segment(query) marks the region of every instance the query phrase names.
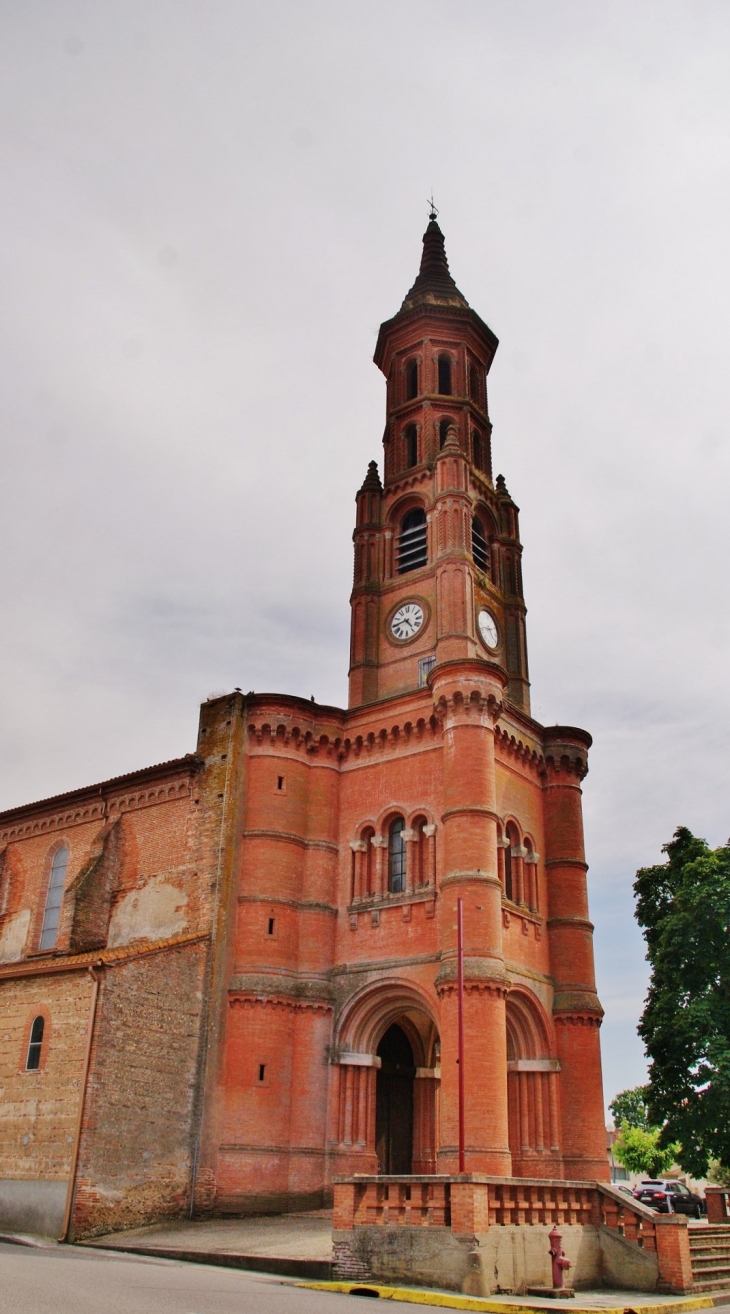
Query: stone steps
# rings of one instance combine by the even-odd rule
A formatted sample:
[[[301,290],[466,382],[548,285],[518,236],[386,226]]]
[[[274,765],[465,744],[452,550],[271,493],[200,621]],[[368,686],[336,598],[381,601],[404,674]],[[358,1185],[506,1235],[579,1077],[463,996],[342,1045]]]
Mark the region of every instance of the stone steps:
[[[694,1282],[694,1291],[698,1293],[730,1289],[730,1228],[724,1227],[709,1226],[704,1228],[690,1229],[689,1236],[690,1252]]]

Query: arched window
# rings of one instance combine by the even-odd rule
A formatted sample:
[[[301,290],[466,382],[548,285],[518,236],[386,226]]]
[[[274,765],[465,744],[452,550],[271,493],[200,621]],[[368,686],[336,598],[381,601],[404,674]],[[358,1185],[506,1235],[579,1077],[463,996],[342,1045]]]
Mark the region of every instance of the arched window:
[[[388,890],[392,893],[401,893],[405,891],[406,881],[406,846],[403,834],[405,824],[402,817],[398,817],[391,824],[389,830],[388,857]]]
[[[453,419],[450,417],[443,417],[439,423],[439,445],[440,449],[443,449],[447,439],[449,427],[453,424]]]
[[[474,401],[479,401],[479,379],[478,372],[473,362],[469,362],[468,369],[468,387],[469,395]]]
[[[451,395],[452,391],[451,374],[451,359],[447,354],[441,354],[438,359],[438,393],[444,395]]]
[[[505,897],[510,900],[513,900],[512,881],[512,866],[511,847],[508,845],[504,850],[504,868],[505,876],[504,889]]]
[[[40,1066],[40,1062],[44,1028],[44,1017],[40,1015],[33,1020],[31,1028],[27,1054],[26,1059],[26,1070],[30,1071],[37,1070]]]
[[[426,515],[422,508],[415,508],[403,518],[397,542],[397,567],[398,573],[406,573],[427,564],[427,528]]]
[[[410,360],[406,366],[406,387],[407,399],[415,399],[418,395],[418,365],[416,360]]]
[[[68,849],[63,847],[55,853],[52,861],[50,878],[46,900],[40,943],[40,950],[53,948],[56,942],[69,854]]]
[[[472,455],[473,463],[477,469],[482,469],[483,456],[482,455],[482,444],[481,435],[475,429],[472,433]]]
[[[417,429],[414,424],[409,424],[404,431],[406,468],[414,467],[418,462],[418,442]]]
[[[475,516],[472,521],[472,551],[473,559],[477,568],[483,572],[488,572],[490,561],[489,547],[483,524],[479,517]]]

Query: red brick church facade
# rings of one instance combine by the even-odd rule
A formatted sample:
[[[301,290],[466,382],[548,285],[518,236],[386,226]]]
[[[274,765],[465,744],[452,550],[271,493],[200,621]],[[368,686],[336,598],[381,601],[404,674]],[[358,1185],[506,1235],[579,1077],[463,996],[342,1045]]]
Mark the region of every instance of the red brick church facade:
[[[186,758],[0,815],[0,1004],[11,1019],[2,1042],[0,1178],[20,1200],[57,1182],[54,1207],[76,1233],[133,1223],[191,1208],[227,1212],[299,1207],[327,1199],[334,1175],[358,1172],[453,1173],[458,1169],[456,902],[464,908],[466,1169],[500,1176],[607,1179],[599,1039],[601,1009],[595,990],[580,803],[591,737],[577,728],[539,725],[530,715],[518,510],[501,476],[493,481],[486,381],[498,341],[460,293],[449,273],[441,231],[432,217],[425,235],[420,273],[397,314],[381,326],[374,358],[388,381],[383,481],[373,461],[357,497],[349,704],[346,710],[276,694],[230,694],[203,705],[197,750]],[[45,1018],[36,1067],[27,1065],[37,1017]]]

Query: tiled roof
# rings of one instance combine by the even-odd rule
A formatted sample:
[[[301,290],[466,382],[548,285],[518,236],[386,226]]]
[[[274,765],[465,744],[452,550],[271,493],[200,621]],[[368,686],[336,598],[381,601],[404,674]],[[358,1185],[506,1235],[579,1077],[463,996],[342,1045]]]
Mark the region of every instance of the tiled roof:
[[[57,973],[82,970],[95,965],[112,966],[130,960],[203,941],[209,938],[207,933],[181,935],[155,940],[142,940],[113,948],[104,948],[80,954],[43,955],[8,963],[0,964],[0,979]]]

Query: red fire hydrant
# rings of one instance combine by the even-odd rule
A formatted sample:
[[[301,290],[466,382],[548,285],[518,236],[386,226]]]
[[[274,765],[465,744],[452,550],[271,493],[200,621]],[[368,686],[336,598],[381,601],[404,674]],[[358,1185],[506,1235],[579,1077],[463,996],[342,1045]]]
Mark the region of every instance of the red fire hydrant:
[[[552,1276],[553,1288],[562,1288],[564,1284],[564,1271],[571,1267],[570,1262],[565,1256],[562,1246],[562,1235],[555,1226],[548,1235],[551,1245],[549,1251],[552,1263]]]

